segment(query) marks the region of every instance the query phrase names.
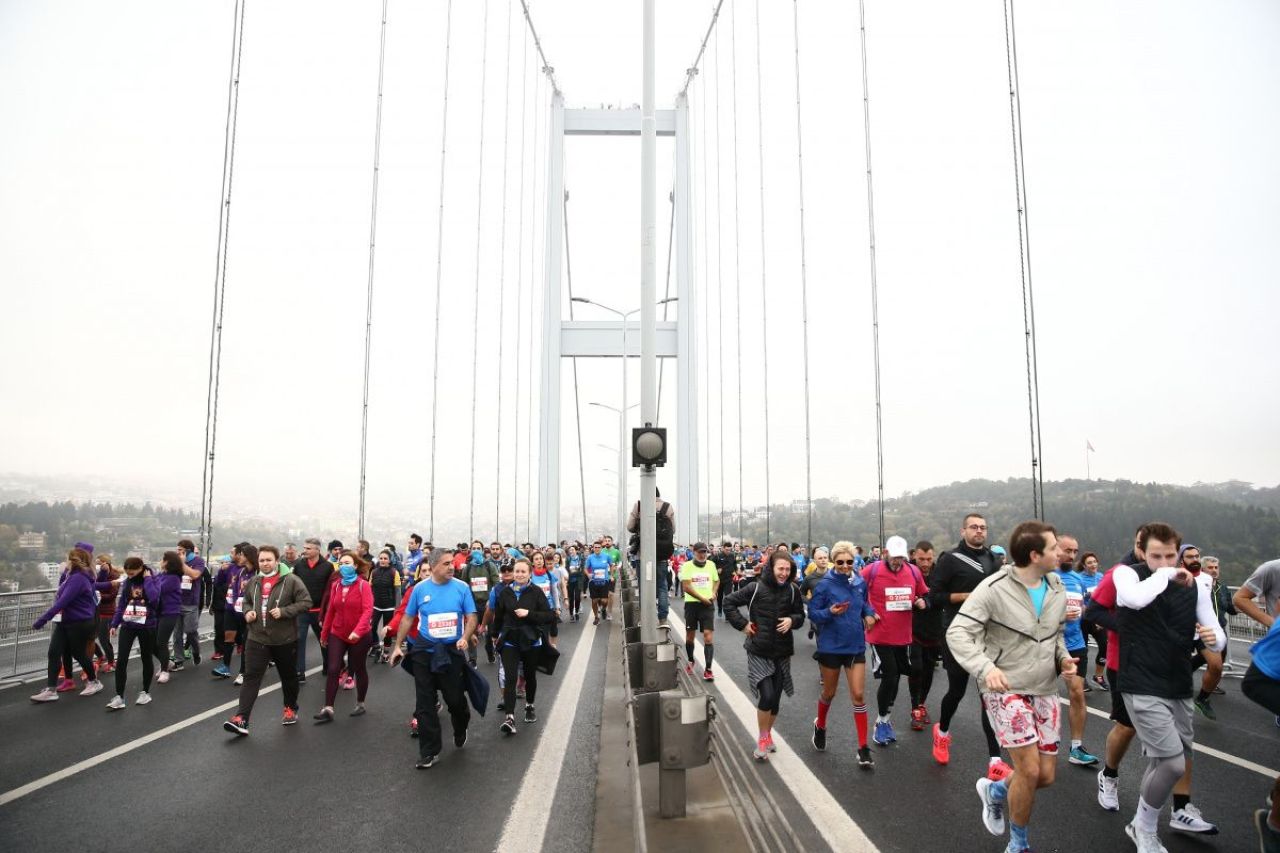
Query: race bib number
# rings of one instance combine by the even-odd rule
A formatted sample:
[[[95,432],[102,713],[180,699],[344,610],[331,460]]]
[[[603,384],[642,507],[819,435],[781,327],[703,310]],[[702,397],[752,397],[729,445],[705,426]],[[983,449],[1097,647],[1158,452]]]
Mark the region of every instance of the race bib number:
[[[236,613],[244,613],[244,596],[239,596],[234,599],[233,608]]]
[[[233,605],[236,599],[234,592],[228,587],[224,597],[225,601],[228,605]]]
[[[62,622],[62,613],[60,612],[55,614],[50,621],[54,623]]]
[[[142,624],[146,623],[147,613],[145,605],[137,602],[130,602],[126,606],[122,616],[122,621],[134,624]]]
[[[1067,591],[1066,596],[1066,606],[1068,610],[1074,609],[1079,610],[1083,608],[1083,595],[1079,593],[1071,591]]]
[[[598,584],[608,582],[608,569],[598,568],[592,571],[592,582]]]
[[[484,577],[473,577],[470,582],[471,590],[475,593],[483,594],[488,592],[489,584],[488,576]]]
[[[457,613],[441,613],[439,614],[428,614],[427,619],[428,636],[434,639],[453,639],[457,636],[458,618]]]
[[[911,610],[913,605],[912,598],[912,589],[909,587],[885,587],[885,602],[886,610],[891,612]]]
[[[180,586],[181,591],[190,591],[192,588],[192,579],[184,574],[181,579]]]
[[[711,577],[706,574],[696,574],[692,576],[691,581],[692,585],[699,588],[711,585]]]

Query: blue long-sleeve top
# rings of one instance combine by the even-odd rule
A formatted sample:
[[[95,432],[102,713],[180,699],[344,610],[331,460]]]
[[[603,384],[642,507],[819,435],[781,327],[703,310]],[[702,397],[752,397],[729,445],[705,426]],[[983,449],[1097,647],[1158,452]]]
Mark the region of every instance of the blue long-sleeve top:
[[[808,606],[808,612],[817,632],[817,652],[824,654],[864,654],[866,649],[866,642],[863,618],[878,615],[868,600],[866,583],[858,573],[846,575],[831,569],[825,575],[814,591]],[[849,608],[841,614],[833,614],[830,607],[848,602]]]

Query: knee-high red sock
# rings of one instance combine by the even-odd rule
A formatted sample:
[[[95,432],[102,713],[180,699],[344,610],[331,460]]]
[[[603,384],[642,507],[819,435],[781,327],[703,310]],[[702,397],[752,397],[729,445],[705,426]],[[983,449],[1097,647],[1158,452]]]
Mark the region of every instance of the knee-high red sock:
[[[819,698],[817,709],[817,728],[825,730],[827,726],[827,716],[832,703],[825,702]]]
[[[866,705],[854,705],[854,716],[859,745],[861,747],[866,747],[868,739],[868,721]]]

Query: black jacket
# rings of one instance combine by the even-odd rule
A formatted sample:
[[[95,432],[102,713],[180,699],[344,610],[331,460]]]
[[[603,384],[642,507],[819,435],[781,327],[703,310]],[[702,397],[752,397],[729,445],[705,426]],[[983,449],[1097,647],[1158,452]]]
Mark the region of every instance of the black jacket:
[[[320,556],[314,569],[309,567],[306,556],[299,558],[293,565],[293,572],[305,585],[314,607],[322,607],[327,593],[329,581],[334,572],[333,564],[324,556]]]
[[[397,571],[394,566],[381,567],[376,565],[371,572],[370,579],[373,595],[373,606],[383,610],[395,608],[397,604],[395,580],[397,575]]]
[[[744,648],[750,653],[760,657],[776,659],[794,655],[793,632],[803,624],[805,616],[803,597],[794,582],[794,568],[786,584],[778,584],[771,571],[762,572],[761,578],[741,588],[727,597],[724,602],[724,614],[735,629],[743,632],[749,623],[755,623],[757,631],[754,637],[748,636],[744,642]],[[780,633],[776,630],[779,619],[790,617],[792,621],[790,632]],[[747,614],[741,612],[745,606]]]
[[[716,564],[722,585],[727,585],[732,575],[736,568],[736,558],[732,552],[723,552],[712,557],[712,561]]]
[[[970,593],[987,577],[993,574],[1001,568],[1001,560],[988,548],[972,549],[962,540],[954,549],[941,555],[930,575],[929,582],[931,607],[941,609],[944,630],[963,604],[951,602],[950,595],[954,593]],[[974,568],[973,563],[981,568]]]
[[[513,584],[504,586],[499,593],[495,604],[491,631],[497,638],[497,644],[503,645],[509,642],[522,651],[529,650],[540,638],[546,643],[544,627],[555,620],[545,594],[534,584],[529,582],[518,594]],[[526,609],[530,612],[524,617],[519,617],[514,613],[518,609]]]

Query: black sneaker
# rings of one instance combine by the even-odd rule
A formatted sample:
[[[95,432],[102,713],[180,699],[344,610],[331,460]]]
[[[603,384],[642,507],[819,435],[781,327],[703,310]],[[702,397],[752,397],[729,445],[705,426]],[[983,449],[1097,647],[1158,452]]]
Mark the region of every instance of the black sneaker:
[[[301,685],[306,683],[306,676],[304,672],[299,672],[297,680],[298,684]]]
[[[517,730],[515,724],[513,715],[507,715],[500,727],[500,731],[507,735],[515,735]]]
[[[500,701],[496,703],[495,710],[499,712],[503,712],[506,710],[504,702]]]
[[[169,671],[172,672],[178,672],[182,671],[185,667],[182,661],[176,661],[171,664]]]
[[[524,711],[524,722],[529,724],[534,723],[537,721],[536,713],[533,704],[526,704]]]
[[[415,765],[415,768],[421,770],[430,768],[436,764],[438,760],[438,756],[432,755],[424,758],[420,758]]]
[[[858,763],[860,767],[866,770],[874,769],[875,764],[870,747],[860,747],[857,752]]]
[[[454,736],[454,743],[456,748],[460,749],[464,747],[467,741],[468,733],[467,729],[463,729],[460,733],[455,731]]]
[[[223,729],[229,732],[241,736],[247,736],[249,733],[248,722],[242,715],[237,715],[224,722]]]
[[[815,749],[821,751],[825,750],[826,744],[826,733],[825,729],[821,728],[817,725],[817,721],[815,718],[814,729],[812,740]]]
[[[193,666],[197,666],[201,663],[202,657],[198,645],[191,648],[192,656],[191,658]]]

